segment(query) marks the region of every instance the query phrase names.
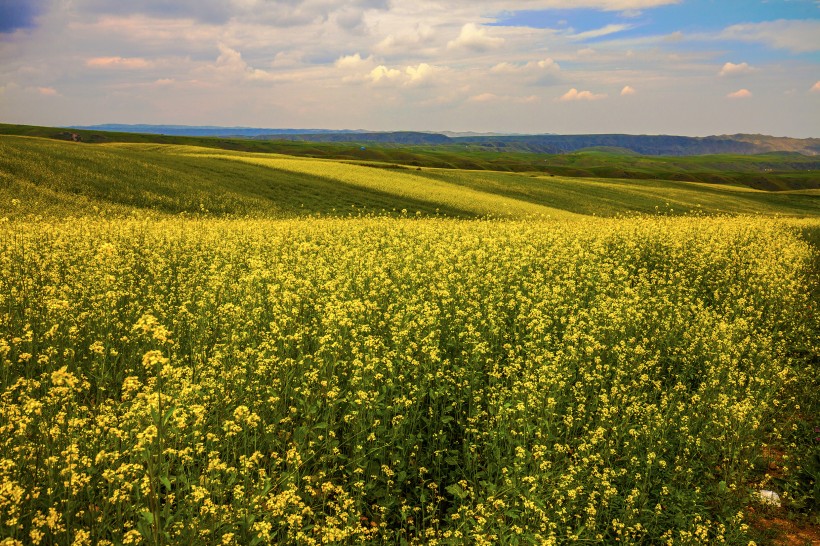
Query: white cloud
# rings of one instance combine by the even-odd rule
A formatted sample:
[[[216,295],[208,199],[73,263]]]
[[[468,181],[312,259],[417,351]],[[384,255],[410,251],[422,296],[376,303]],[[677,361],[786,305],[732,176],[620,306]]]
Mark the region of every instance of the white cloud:
[[[414,66],[407,66],[403,69],[388,67],[384,65],[380,65],[372,69],[367,75],[365,79],[374,84],[395,84],[407,86],[418,86],[432,82],[437,74],[445,69],[425,63],[421,63]]]
[[[634,95],[636,94],[636,90],[632,87],[628,85],[621,90],[620,95],[623,96],[629,96]]]
[[[244,82],[271,82],[283,79],[276,74],[265,70],[254,68],[247,63],[243,58],[240,52],[222,43],[218,44],[220,54],[214,63],[204,66],[195,71],[209,76],[216,81],[237,83]],[[294,75],[290,75],[284,79],[292,79]]]
[[[117,56],[112,57],[95,57],[86,60],[86,66],[97,68],[112,68],[135,69],[142,69],[151,67],[152,63],[143,58],[136,57],[132,58],[125,58]]]
[[[634,28],[633,25],[615,24],[609,24],[604,27],[571,35],[569,37],[574,40],[584,40],[606,36]]]
[[[379,65],[369,73],[368,78],[374,83],[380,83],[400,80],[399,79],[403,76],[401,70],[389,68],[383,65]]]
[[[735,99],[744,99],[753,97],[752,92],[745,88],[728,94],[726,98]]]
[[[382,54],[403,53],[431,42],[435,36],[435,32],[430,25],[420,23],[415,25],[413,29],[409,31],[401,31],[389,34],[374,47],[374,51]]]
[[[363,59],[359,53],[354,54],[341,57],[335,61],[335,67],[342,69],[357,69],[363,66],[372,64],[373,60],[372,56]]]
[[[733,40],[762,43],[774,48],[783,49],[798,53],[820,51],[820,19],[813,20],[780,20],[757,23],[738,24],[728,27],[720,34],[718,38]]]
[[[820,81],[818,81],[811,87],[810,92],[816,93],[820,93]]]
[[[55,96],[59,95],[58,91],[55,89],[51,87],[37,87],[37,90],[39,94],[46,96]]]
[[[523,96],[501,95],[487,92],[472,96],[468,100],[469,102],[476,103],[504,103],[529,104],[539,101],[539,97],[536,95]]]
[[[491,68],[491,73],[502,74],[514,74],[535,73],[547,71],[551,71],[555,72],[560,71],[560,65],[551,58],[547,58],[539,61],[531,61],[522,65],[506,62],[502,62],[497,64]]]
[[[561,96],[558,100],[565,102],[572,101],[590,101],[599,100],[607,98],[607,94],[596,94],[586,90],[582,91],[579,91],[575,88],[571,88],[568,92]]]
[[[439,70],[438,68],[426,63],[421,63],[416,66],[406,66],[405,73],[408,79],[408,84],[415,85],[423,84],[423,83],[431,81]]]
[[[447,44],[448,49],[466,48],[475,51],[485,51],[498,48],[506,42],[504,38],[488,36],[487,29],[478,26],[473,23],[468,23],[463,26],[458,37]]]
[[[723,66],[718,75],[723,77],[728,76],[738,76],[752,73],[758,70],[745,62],[737,64],[735,64],[727,61]]]

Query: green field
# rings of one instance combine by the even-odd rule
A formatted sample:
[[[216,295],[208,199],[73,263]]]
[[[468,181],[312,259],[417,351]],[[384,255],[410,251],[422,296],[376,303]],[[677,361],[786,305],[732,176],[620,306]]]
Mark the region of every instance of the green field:
[[[778,518],[820,524],[820,209],[819,189],[760,190],[743,183],[554,176],[539,170],[458,169],[355,158],[319,158],[164,141],[81,143],[14,135],[0,137],[0,544],[726,544],[775,543],[765,523]],[[762,505],[759,490],[776,490],[783,506]]]
[[[611,148],[597,148],[560,155],[528,152],[527,148],[509,142],[501,149],[476,144],[456,145],[418,146],[358,143],[311,142],[195,137],[182,137],[129,133],[121,133],[0,124],[0,134],[70,140],[73,132],[86,143],[141,143],[185,145],[245,152],[266,153],[361,162],[375,162],[412,167],[509,172],[529,172],[561,176],[594,178],[659,179],[747,186],[752,188],[777,191],[803,189],[820,189],[820,159],[793,153],[772,153],[756,155],[714,155],[683,157],[638,156],[633,151],[626,154]]]
[[[0,139],[0,205],[10,217],[29,215],[59,216],[89,214],[100,210],[125,213],[134,208],[170,214],[208,212],[213,214],[288,217],[310,214],[353,215],[369,213],[441,215],[466,218],[490,215],[505,217],[545,216],[567,218],[577,214],[607,216],[629,213],[752,213],[807,216],[820,215],[820,190],[763,191],[740,185],[722,185],[674,181],[603,178],[574,178],[526,173],[410,167],[374,162],[367,163],[212,150],[202,147],[156,144],[87,144],[3,135]]]

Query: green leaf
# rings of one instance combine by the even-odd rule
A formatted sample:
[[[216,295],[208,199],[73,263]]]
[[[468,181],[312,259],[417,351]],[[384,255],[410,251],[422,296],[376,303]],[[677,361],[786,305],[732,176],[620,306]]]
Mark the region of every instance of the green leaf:
[[[144,510],[139,513],[141,519],[147,523],[149,525],[153,525],[154,523],[154,516],[152,512],[147,510]]]
[[[463,500],[467,496],[467,492],[458,484],[453,484],[446,487],[445,490],[458,499]]]

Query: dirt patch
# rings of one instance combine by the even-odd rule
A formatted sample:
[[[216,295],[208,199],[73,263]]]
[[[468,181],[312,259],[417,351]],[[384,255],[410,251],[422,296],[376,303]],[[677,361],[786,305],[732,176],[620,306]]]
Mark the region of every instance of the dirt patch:
[[[820,546],[820,525],[798,524],[775,515],[763,514],[750,507],[747,511],[752,527],[771,539],[771,543],[778,546]]]

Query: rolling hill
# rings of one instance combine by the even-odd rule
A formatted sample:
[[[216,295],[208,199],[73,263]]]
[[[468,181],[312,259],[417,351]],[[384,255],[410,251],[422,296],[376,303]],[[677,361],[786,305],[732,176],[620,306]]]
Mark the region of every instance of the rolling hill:
[[[755,189],[776,190],[820,189],[820,157],[811,157],[791,152],[781,152],[753,155],[714,155],[687,157],[643,156],[623,148],[599,146],[564,154],[547,154],[506,149],[492,149],[479,145],[428,144],[424,145],[374,144],[363,145],[353,142],[323,142],[288,140],[255,140],[244,138],[224,138],[193,136],[177,136],[78,130],[30,126],[0,124],[0,134],[40,137],[94,144],[122,142],[132,143],[175,144],[244,152],[275,153],[304,157],[388,163],[402,166],[514,172],[534,172],[549,175],[577,177],[636,179],[659,179],[748,186]]]
[[[231,151],[185,145],[138,143],[112,143],[96,145],[28,137],[2,136],[0,146],[0,217],[17,217],[29,215],[67,216],[99,213],[127,214],[137,209],[163,214],[243,215],[265,217],[294,217],[315,214],[343,216],[365,213],[439,215],[464,218],[493,216],[510,218],[533,217],[572,218],[581,215],[613,216],[628,213],[753,213],[804,216],[820,216],[820,190],[763,191],[735,184],[709,184],[657,179],[574,178],[543,174],[401,166],[391,163],[359,160],[346,161]]]

